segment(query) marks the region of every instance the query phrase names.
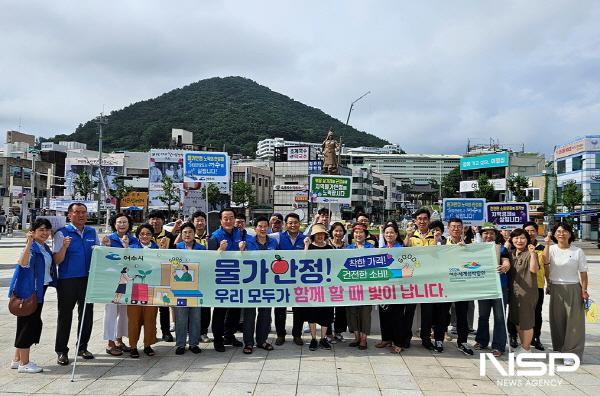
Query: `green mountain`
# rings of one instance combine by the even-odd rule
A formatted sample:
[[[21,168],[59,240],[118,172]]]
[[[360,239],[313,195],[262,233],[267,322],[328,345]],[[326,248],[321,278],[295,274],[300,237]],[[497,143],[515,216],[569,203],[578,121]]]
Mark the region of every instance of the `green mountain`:
[[[267,138],[281,137],[287,140],[322,142],[328,129],[332,128],[336,136],[341,136],[343,143],[350,147],[363,146],[381,146],[389,143],[373,135],[349,127],[318,109],[308,106],[243,77],[227,77],[206,79],[166,93],[156,98],[138,102],[108,115],[108,124],[104,129],[103,149],[107,151],[116,150],[144,150],[168,147],[172,128],[180,128],[194,132],[194,143],[226,150],[231,153],[240,152],[246,155],[254,155],[257,141]],[[71,140],[87,143],[89,149],[98,149],[97,124],[91,120],[81,125],[71,135],[58,135],[52,140]]]

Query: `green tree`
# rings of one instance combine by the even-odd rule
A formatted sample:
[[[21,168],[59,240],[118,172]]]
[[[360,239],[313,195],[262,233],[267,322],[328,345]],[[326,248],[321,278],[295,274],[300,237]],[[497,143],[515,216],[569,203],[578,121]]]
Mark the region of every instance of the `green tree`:
[[[97,188],[98,182],[93,182],[88,172],[82,171],[77,174],[73,181],[73,187],[76,195],[80,196],[84,199],[88,199],[91,193]]]
[[[171,216],[171,207],[181,201],[180,196],[180,189],[176,186],[171,177],[165,176],[162,183],[163,194],[157,198],[162,202],[167,205],[168,209],[169,216]]]
[[[459,197],[460,181],[461,176],[460,175],[460,171],[459,167],[456,167],[443,177],[442,182],[441,190],[442,198],[454,198]]]
[[[116,199],[116,209],[117,213],[120,212],[121,204],[121,200],[126,197],[129,193],[133,191],[133,187],[125,184],[123,178],[116,178],[114,181],[115,189],[109,188],[109,194]]]
[[[483,174],[479,176],[478,181],[477,180],[478,185],[474,192],[474,196],[477,198],[484,198],[489,201],[493,198],[494,193],[494,189],[493,185],[489,181],[488,176]]]
[[[529,183],[527,178],[523,176],[509,176],[507,179],[507,187],[514,197],[515,201],[520,202],[529,202],[531,199],[531,197],[527,196],[525,189],[529,187]]]
[[[582,204],[583,198],[583,194],[579,191],[575,182],[571,180],[563,185],[562,192],[562,201],[564,205],[567,209],[570,212],[574,211],[575,207]]]
[[[232,202],[237,204],[241,204],[245,208],[250,207],[250,208],[254,207],[256,203],[256,199],[254,189],[252,184],[242,181],[237,181],[233,183],[232,194]]]
[[[208,191],[208,200],[209,208],[215,208],[217,204],[223,202],[223,198],[218,186],[214,183],[210,183],[206,189],[202,188],[202,198],[206,200],[206,191]]]

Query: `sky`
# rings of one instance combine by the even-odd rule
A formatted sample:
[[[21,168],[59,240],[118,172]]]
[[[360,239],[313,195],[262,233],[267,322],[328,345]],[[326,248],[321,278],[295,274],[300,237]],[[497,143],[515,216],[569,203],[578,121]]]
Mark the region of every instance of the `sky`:
[[[244,76],[345,122],[351,102],[366,92],[372,92],[354,105],[349,124],[397,144],[410,153],[464,154],[469,140],[473,143],[486,143],[492,138],[515,149],[551,154],[555,145],[565,144],[578,136],[600,132],[600,2],[583,0],[457,1],[256,1],[127,1],[17,1],[0,0],[0,131],[17,130],[44,137],[73,132],[76,127],[104,111],[109,112],[209,77]]]

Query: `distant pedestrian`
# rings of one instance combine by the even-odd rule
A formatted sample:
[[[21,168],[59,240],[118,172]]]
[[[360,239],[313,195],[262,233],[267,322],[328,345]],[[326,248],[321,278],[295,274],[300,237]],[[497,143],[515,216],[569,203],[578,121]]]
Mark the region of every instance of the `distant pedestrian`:
[[[0,233],[2,233],[6,232],[7,217],[6,216],[4,212],[0,212]]]

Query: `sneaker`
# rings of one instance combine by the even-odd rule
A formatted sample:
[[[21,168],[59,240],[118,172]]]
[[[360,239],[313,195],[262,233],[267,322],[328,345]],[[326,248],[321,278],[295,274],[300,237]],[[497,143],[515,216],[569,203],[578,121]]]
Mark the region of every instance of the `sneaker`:
[[[303,346],[304,344],[304,343],[301,337],[293,337],[293,340],[295,344],[299,346]]]
[[[474,355],[474,353],[472,349],[470,349],[467,343],[462,343],[458,345],[458,348],[463,354],[468,355]]]
[[[201,342],[204,343],[209,343],[213,341],[205,334],[202,334],[200,338]]]
[[[535,339],[534,340],[533,345],[535,349],[542,351],[546,350],[545,349],[544,345],[541,342],[539,338]]]
[[[171,332],[175,332],[175,323],[173,322],[171,322],[169,330]]]
[[[17,371],[20,373],[39,373],[43,371],[43,368],[39,367],[35,363],[30,361],[28,364],[24,365],[19,365]]]
[[[319,344],[315,338],[313,338],[310,343],[309,348],[310,351],[315,351],[319,348],[318,347]]]
[[[443,342],[441,341],[435,341],[435,347],[434,345],[435,351],[437,351],[438,353],[442,353],[444,349],[443,346]]]
[[[452,327],[450,331],[451,334],[455,335],[459,334],[457,333],[457,329],[456,327]]]
[[[285,336],[277,336],[276,341],[275,339],[275,344],[276,346],[280,346],[284,344],[285,342]]]
[[[10,369],[18,369],[19,365],[20,365],[20,361],[12,361],[10,367]]]
[[[523,353],[531,353],[531,350],[527,350],[525,349],[521,346],[520,346],[514,351],[515,355],[517,355]]]
[[[345,342],[345,339],[341,333],[337,333],[334,335],[334,339],[338,342]]]
[[[575,360],[570,358],[566,358],[562,360],[565,366],[574,366],[576,362],[575,361]]]
[[[327,339],[328,343],[332,344],[336,344],[337,343],[337,339],[336,341],[335,337],[330,336],[326,336],[326,341]]]
[[[319,342],[319,346],[322,348],[326,350],[331,350],[331,346],[327,338],[322,338]],[[312,345],[312,340],[311,343]]]
[[[516,334],[515,336],[511,335],[510,338],[510,344],[511,348],[517,348],[519,345]]]

